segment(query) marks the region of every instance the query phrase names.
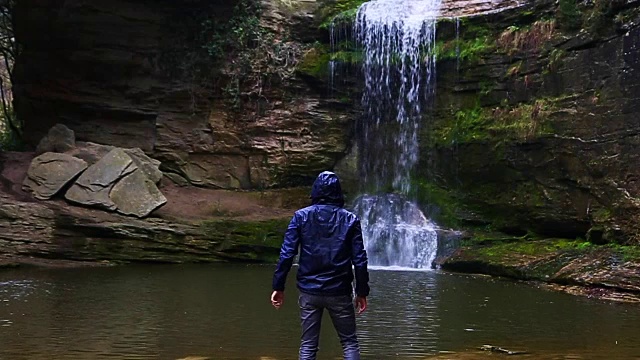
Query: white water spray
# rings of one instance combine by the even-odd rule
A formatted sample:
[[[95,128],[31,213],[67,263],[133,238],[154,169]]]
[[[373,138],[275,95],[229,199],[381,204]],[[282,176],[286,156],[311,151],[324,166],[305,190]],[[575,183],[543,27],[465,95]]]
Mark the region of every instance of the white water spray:
[[[369,263],[374,266],[398,268],[429,269],[435,257],[437,249],[437,236],[434,225],[425,217],[416,204],[397,194],[386,194],[374,196],[368,195],[360,197],[356,203],[355,210],[360,216],[365,239]]]

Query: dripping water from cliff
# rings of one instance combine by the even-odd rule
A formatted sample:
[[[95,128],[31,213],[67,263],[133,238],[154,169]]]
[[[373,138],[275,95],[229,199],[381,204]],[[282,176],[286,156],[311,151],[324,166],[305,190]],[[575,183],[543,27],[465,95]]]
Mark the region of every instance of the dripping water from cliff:
[[[364,194],[356,200],[355,210],[360,215],[371,265],[387,267],[416,268],[429,268],[435,256],[437,248],[437,236],[434,224],[425,217],[411,196],[411,176],[418,158],[418,132],[426,105],[434,97],[436,20],[440,12],[441,0],[374,0],[364,4],[358,9],[355,26],[355,37],[363,52],[364,90],[362,100],[364,116],[359,125],[358,143],[360,172]]]
[[[333,98],[340,93],[339,89],[348,87],[348,80],[352,75],[352,61],[345,61],[344,54],[348,52],[353,41],[354,32],[352,24],[344,21],[334,21],[329,25],[330,47],[330,58],[328,64],[328,81],[329,97]]]

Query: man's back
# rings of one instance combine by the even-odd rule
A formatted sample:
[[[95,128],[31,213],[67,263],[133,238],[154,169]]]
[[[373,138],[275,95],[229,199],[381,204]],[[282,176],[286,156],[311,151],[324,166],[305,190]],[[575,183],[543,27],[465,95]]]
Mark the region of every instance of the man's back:
[[[353,274],[352,273],[353,233],[359,231],[355,227],[359,226],[356,216],[348,211],[335,205],[313,205],[297,211],[294,217],[299,222],[300,236],[300,248],[299,267],[297,276],[299,289],[303,292],[322,295],[347,295],[352,293]]]
[[[356,294],[367,296],[369,291],[368,284],[367,257],[363,242],[360,222],[357,216],[343,208],[344,202],[342,191],[337,176],[330,172],[323,172],[318,177],[312,189],[311,196],[313,205],[296,211],[286,231],[279,262],[273,280],[273,289],[284,289],[285,279],[293,261],[293,257],[300,251],[297,285],[301,292],[318,295],[348,295],[352,293],[353,272],[352,265],[355,269],[356,277]]]

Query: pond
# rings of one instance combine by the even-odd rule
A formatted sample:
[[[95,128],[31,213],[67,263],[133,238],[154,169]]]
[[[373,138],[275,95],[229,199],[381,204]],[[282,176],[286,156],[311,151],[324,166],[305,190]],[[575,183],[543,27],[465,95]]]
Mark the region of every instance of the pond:
[[[296,359],[299,335],[294,274],[290,274],[284,307],[278,311],[271,308],[269,301],[272,265],[157,265],[70,269],[21,269],[0,271],[0,359],[176,359],[190,357],[207,357],[213,359]],[[440,359],[485,358],[481,354],[471,357],[483,343],[514,350],[525,350],[532,353],[519,358],[546,359],[635,359],[640,353],[640,307],[596,301],[539,289],[533,286],[495,279],[434,272],[372,270],[370,309],[358,318],[363,359],[412,359],[436,356]],[[340,359],[340,346],[326,316],[322,333],[319,359]]]

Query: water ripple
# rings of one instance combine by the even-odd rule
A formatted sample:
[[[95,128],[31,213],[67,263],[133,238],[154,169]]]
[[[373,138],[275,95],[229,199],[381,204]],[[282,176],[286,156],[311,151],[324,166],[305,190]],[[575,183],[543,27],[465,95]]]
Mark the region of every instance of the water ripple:
[[[177,359],[196,354],[222,360],[267,358],[282,360],[297,358],[299,323],[295,290],[288,290],[284,308],[277,311],[271,308],[268,299],[272,267],[218,266],[133,267],[35,272],[19,272],[20,279],[8,279],[9,275],[0,273],[0,297],[5,305],[0,308],[0,359]],[[461,352],[473,351],[485,343],[543,354],[575,355],[587,359],[632,359],[640,350],[635,334],[640,333],[640,309],[597,302],[541,290],[509,282],[444,274],[432,271],[374,271],[370,273],[372,290],[367,312],[358,317],[359,336],[364,360],[416,359],[449,351]],[[322,327],[320,359],[340,359],[341,347],[327,318]],[[288,289],[295,289],[295,273],[287,284]]]

